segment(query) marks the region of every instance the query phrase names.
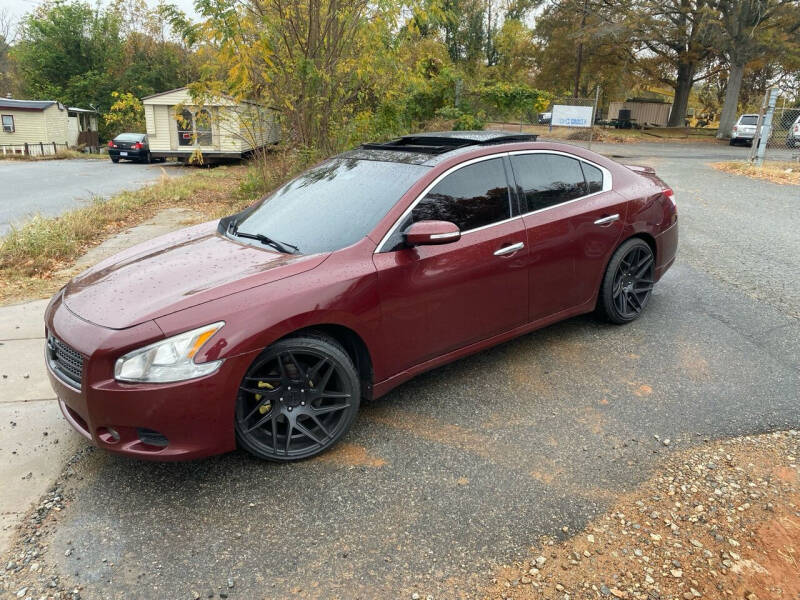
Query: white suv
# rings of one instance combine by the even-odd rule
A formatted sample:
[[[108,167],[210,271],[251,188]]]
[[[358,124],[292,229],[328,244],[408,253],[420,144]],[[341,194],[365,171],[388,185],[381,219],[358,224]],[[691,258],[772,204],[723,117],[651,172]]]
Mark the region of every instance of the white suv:
[[[758,114],[745,114],[740,116],[733,128],[729,144],[734,145],[740,142],[751,144],[755,135],[758,121]]]
[[[787,146],[790,148],[797,148],[800,144],[800,114],[794,122],[790,127],[787,136]]]

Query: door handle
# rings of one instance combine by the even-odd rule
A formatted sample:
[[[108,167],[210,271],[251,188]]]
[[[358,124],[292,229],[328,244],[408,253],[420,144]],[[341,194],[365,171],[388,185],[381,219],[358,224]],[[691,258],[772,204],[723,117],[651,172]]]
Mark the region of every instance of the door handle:
[[[614,214],[599,219],[593,222],[595,223],[593,224],[602,226],[609,225],[615,221],[619,220],[619,214]]]
[[[524,242],[517,242],[519,243],[512,244],[501,248],[495,251],[494,254],[496,256],[501,256],[513,253],[524,248]]]

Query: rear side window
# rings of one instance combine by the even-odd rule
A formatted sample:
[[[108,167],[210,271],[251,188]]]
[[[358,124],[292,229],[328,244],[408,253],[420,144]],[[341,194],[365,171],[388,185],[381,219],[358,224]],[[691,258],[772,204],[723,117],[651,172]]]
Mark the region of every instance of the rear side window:
[[[552,206],[586,195],[586,184],[579,160],[560,155],[539,153],[537,154],[515,155],[510,157],[517,185],[527,204],[527,212],[538,210]],[[602,189],[602,176],[599,183]]]
[[[582,167],[587,186],[587,192],[591,194],[602,191],[603,187],[603,175],[600,169],[581,161],[581,167]]]
[[[757,123],[757,116],[753,115],[749,115],[751,116],[742,116],[740,120],[740,124],[743,125],[756,125]]]
[[[412,222],[424,220],[440,220],[454,222],[463,232],[507,219],[511,216],[511,199],[502,159],[491,159],[466,166],[447,176],[426,194],[411,212]]]

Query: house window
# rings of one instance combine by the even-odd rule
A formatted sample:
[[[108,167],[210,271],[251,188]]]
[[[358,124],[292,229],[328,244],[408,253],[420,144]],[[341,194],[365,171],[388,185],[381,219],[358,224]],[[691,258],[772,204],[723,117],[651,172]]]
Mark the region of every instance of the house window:
[[[15,128],[14,119],[13,115],[2,115],[2,125],[4,133],[15,133]]]
[[[178,142],[180,146],[194,146],[195,144],[199,146],[210,146],[213,144],[212,135],[211,112],[205,109],[200,109],[195,114],[185,108],[177,120]]]
[[[211,113],[205,109],[200,109],[195,115],[195,129],[197,136],[197,144],[200,146],[208,146],[212,145]]]
[[[188,110],[184,109],[177,120],[178,142],[180,146],[192,146],[194,141],[193,138],[193,114]]]

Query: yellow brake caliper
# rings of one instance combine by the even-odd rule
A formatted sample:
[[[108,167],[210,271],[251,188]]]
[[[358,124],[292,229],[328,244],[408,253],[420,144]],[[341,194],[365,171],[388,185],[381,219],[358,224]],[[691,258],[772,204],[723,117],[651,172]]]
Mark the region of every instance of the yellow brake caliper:
[[[259,413],[263,415],[267,413],[271,408],[271,402],[267,402],[259,407]],[[274,389],[274,386],[267,382],[259,381],[257,385],[259,389],[260,388]],[[260,394],[255,394],[255,399],[259,402],[263,396]]]

